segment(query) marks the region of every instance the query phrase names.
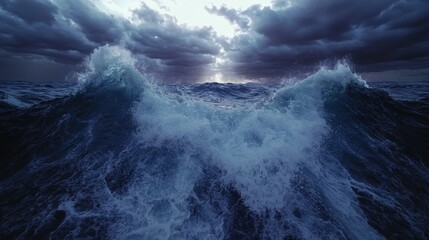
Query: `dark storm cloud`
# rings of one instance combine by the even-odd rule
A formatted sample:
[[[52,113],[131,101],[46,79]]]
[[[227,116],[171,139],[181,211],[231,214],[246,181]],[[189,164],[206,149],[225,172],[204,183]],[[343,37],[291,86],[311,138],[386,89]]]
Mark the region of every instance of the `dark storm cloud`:
[[[140,8],[133,10],[135,17],[145,22],[146,23],[159,24],[165,22],[166,18],[170,21],[174,21],[174,20],[171,16],[165,15],[164,16],[156,11],[147,6],[146,4],[142,3]]]
[[[37,0],[5,0],[0,2],[0,6],[7,11],[16,16],[20,18],[28,23],[35,23],[39,22],[46,23],[50,24],[54,22],[55,18],[54,16],[57,12],[57,7],[50,2]]]
[[[77,64],[95,48],[107,44],[120,44],[130,49],[154,71],[158,71],[158,75],[166,81],[195,81],[204,76],[220,50],[220,46],[216,42],[216,36],[211,28],[190,28],[178,24],[173,17],[160,14],[144,4],[134,11],[135,19],[140,24],[132,24],[126,19],[107,14],[88,1],[79,0],[71,1],[59,1],[54,5],[49,1],[33,0],[10,0],[0,3],[0,41],[2,53],[0,57],[2,64],[10,66],[14,64],[18,67],[19,58],[25,64],[35,66],[59,66],[52,63]],[[8,71],[9,74],[3,74],[2,78],[5,79],[12,72]],[[44,64],[38,64],[41,60]]]
[[[1,5],[0,14],[0,39],[1,49],[6,52],[10,53],[10,57],[22,57],[27,59],[32,58],[45,58],[57,61],[57,62],[74,64],[78,62],[95,47],[95,44],[86,39],[84,35],[77,28],[70,23],[70,19],[65,19],[58,16],[59,10],[48,1],[35,1],[39,7],[35,9],[28,8],[33,7],[34,3],[28,5],[27,1],[19,0],[21,1],[11,1],[6,4]],[[21,9],[18,14],[14,9]],[[36,14],[32,12],[36,10],[40,11]]]
[[[234,9],[228,8],[225,6],[223,6],[219,8],[215,6],[210,6],[212,7],[206,7],[206,10],[210,13],[225,17],[230,23],[237,24],[240,28],[244,29],[248,29],[249,20],[238,11]]]
[[[266,78],[281,77],[288,72],[309,70],[325,59],[337,59],[343,57],[351,58],[359,71],[396,69],[397,67],[406,68],[413,68],[420,59],[426,59],[423,64],[428,64],[427,57],[429,53],[429,22],[427,18],[429,14],[429,3],[424,0],[397,1],[385,0],[374,1],[370,0],[356,1],[330,0],[314,1],[305,0],[293,2],[292,7],[288,7],[287,1],[275,1],[272,7],[253,6],[240,13],[250,18],[251,22],[249,30],[245,33],[236,37],[226,46],[229,57],[232,61],[232,68],[240,76],[248,78]],[[377,69],[377,65],[383,68]],[[402,65],[398,66],[399,61]]]
[[[99,45],[109,43],[114,43],[122,39],[123,34],[128,30],[128,23],[122,19],[116,18],[101,11],[97,7],[85,0],[75,0],[71,1],[63,1],[63,10],[62,12],[63,16],[69,19],[78,25],[80,30],[85,36],[89,40]]]
[[[13,80],[38,81],[47,81],[51,82],[58,81],[64,78],[65,74],[73,70],[74,70],[74,66],[69,64],[64,64],[51,61],[44,59],[17,58],[4,58],[0,57],[0,70],[2,77],[7,76],[9,77],[3,79],[8,80],[15,81]]]
[[[371,72],[429,68],[429,2],[425,0],[365,0],[357,1],[329,0],[312,1],[308,0],[292,1],[275,0],[271,7],[252,6],[244,10],[213,6],[205,8],[209,13],[221,16],[240,27],[240,34],[231,39],[221,38],[210,27],[194,28],[179,24],[174,17],[162,14],[143,4],[133,12],[134,16],[133,23],[126,19],[103,12],[89,1],[80,0],[68,1],[33,0],[2,0],[0,4],[0,47],[1,79],[13,78],[13,71],[7,71],[5,66],[32,69],[59,69],[55,77],[70,70],[67,66],[72,66],[80,62],[97,47],[107,44],[119,44],[131,50],[141,61],[144,70],[152,72],[166,81],[197,81],[208,77],[213,71],[216,57],[224,56],[226,61],[221,70],[225,75],[256,80],[273,80],[300,72],[312,71],[320,63],[328,59],[348,58],[355,64],[358,71]],[[41,70],[36,72],[43,75]]]
[[[129,36],[126,42],[127,46],[132,52],[144,55],[151,63],[152,69],[159,69],[158,73],[168,81],[185,81],[189,82],[196,81],[208,74],[209,68],[214,62],[216,56],[220,50],[220,46],[216,42],[216,36],[211,28],[190,28],[179,25],[173,17],[160,14],[142,3],[140,8],[134,11],[135,17],[142,22],[134,27]]]

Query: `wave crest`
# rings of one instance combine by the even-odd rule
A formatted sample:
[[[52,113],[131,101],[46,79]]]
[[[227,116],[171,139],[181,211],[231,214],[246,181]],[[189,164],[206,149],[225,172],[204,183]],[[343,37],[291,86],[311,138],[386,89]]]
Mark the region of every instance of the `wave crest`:
[[[296,100],[308,106],[322,106],[324,100],[327,100],[338,95],[344,94],[344,90],[349,86],[368,87],[367,83],[357,74],[353,72],[348,64],[340,60],[332,70],[326,67],[321,67],[317,72],[302,80],[290,85],[288,85],[277,91],[273,98],[274,103],[283,106],[289,106],[291,100]]]
[[[96,48],[91,55],[85,59],[84,64],[85,70],[77,75],[78,83],[79,81],[80,91],[86,91],[91,89],[118,90],[124,90],[128,93],[133,95],[138,94],[142,91],[147,83],[144,78],[144,76],[135,68],[136,61],[131,52],[121,47],[108,45]]]

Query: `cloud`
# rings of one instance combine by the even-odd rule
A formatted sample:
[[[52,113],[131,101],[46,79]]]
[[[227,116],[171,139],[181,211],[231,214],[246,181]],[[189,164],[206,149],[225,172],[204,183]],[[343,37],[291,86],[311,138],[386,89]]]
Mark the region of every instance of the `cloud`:
[[[65,75],[71,71],[75,70],[74,66],[69,64],[64,64],[52,61],[46,59],[34,58],[9,58],[0,57],[0,71],[3,77],[7,76],[2,80],[15,81],[35,81],[52,82],[59,81],[59,79],[63,79]]]
[[[250,18],[251,22],[248,31],[236,37],[226,46],[232,69],[239,76],[252,79],[271,78],[280,78],[289,72],[300,71],[307,71],[325,59],[350,58],[355,63],[358,70],[363,71],[374,70],[374,66],[382,64],[381,70],[396,69],[398,60],[403,64],[401,68],[412,68],[416,60],[429,56],[429,23],[427,19],[429,12],[429,4],[423,0],[395,1],[382,0],[378,1],[365,0],[352,2],[339,0],[323,1],[316,1],[305,0],[293,2],[290,7],[288,1],[275,1],[272,7],[252,6],[241,13]]]
[[[36,14],[31,12],[34,10],[27,7],[27,1],[23,0],[7,2],[0,10],[0,43],[2,50],[8,53],[15,58],[20,57],[27,58],[33,56],[38,56],[53,60],[58,62],[74,64],[79,62],[86,55],[92,51],[96,44],[90,41],[79,31],[78,27],[71,24],[71,20],[58,16],[60,10],[49,1],[37,1],[38,8],[35,9],[41,11]],[[14,9],[21,9],[18,14]]]
[[[39,23],[37,22],[51,24],[56,20],[54,16],[57,12],[57,7],[50,2],[37,0],[5,0],[0,3],[0,7],[30,24],[33,23]]]
[[[157,71],[157,75],[167,82],[180,81],[196,81],[209,75],[209,70],[220,50],[220,45],[216,42],[217,36],[211,28],[190,28],[179,24],[173,17],[161,14],[143,4],[138,9],[134,10],[135,24],[121,17],[110,15],[100,10],[90,2],[81,0],[69,1],[55,1],[55,5],[50,1],[9,0],[0,4],[0,41],[2,53],[2,61],[7,65],[15,64],[17,67],[19,59],[28,64],[43,61],[70,64],[77,64],[95,48],[107,44],[120,44],[132,50],[153,71]],[[37,13],[28,8],[28,3],[36,9]],[[2,78],[8,78],[12,72],[8,71]]]
[[[141,61],[142,69],[154,73],[166,82],[174,82],[181,81],[192,82],[208,79],[215,74],[220,72],[229,80],[240,78],[264,81],[277,81],[283,77],[313,71],[321,62],[344,58],[351,59],[358,71],[369,72],[427,68],[429,61],[429,3],[425,0],[363,0],[359,1],[327,0],[316,1],[312,0],[291,1],[274,0],[271,7],[263,7],[255,4],[246,9],[234,9],[223,6],[215,6],[207,7],[208,14],[214,14],[225,18],[240,28],[237,34],[231,39],[218,36],[211,27],[193,28],[179,23],[173,16],[162,14],[142,3],[140,7],[134,10],[132,20],[104,12],[89,1],[80,0],[70,1],[48,0],[0,0],[0,59],[3,65],[22,67],[24,63],[30,65],[57,66],[77,64],[95,48],[107,44],[119,44],[131,50]],[[2,70],[1,79],[12,78],[13,72]],[[65,72],[68,67],[61,67]],[[222,57],[224,61],[216,61]]]
[[[62,11],[62,16],[77,24],[81,33],[83,33],[88,40],[99,45],[118,42],[123,38],[123,34],[127,31],[129,24],[126,20],[109,15],[101,11],[94,5],[91,2],[83,0],[74,0],[72,1],[62,1],[60,6]]]
[[[210,13],[225,17],[229,22],[237,25],[242,29],[246,29],[248,28],[249,20],[242,14],[238,11],[234,9],[228,8],[226,6],[222,6],[219,8],[215,6],[210,6],[212,7],[206,7],[206,10]]]
[[[140,8],[134,11],[135,15],[141,22],[133,28],[126,42],[126,46],[134,53],[144,55],[148,61],[152,60],[151,65],[159,65],[151,69],[159,69],[158,74],[161,75],[169,81],[184,81],[188,82],[197,81],[203,77],[208,77],[210,68],[214,62],[216,57],[220,51],[220,46],[217,42],[217,37],[213,30],[207,27],[201,28],[189,28],[185,26],[179,25],[173,17],[166,15],[162,15],[143,4]]]
[[[419,69],[413,69],[389,70],[381,72],[367,72],[362,74],[363,78],[369,81],[424,81],[428,79],[429,79],[429,68],[423,68]]]

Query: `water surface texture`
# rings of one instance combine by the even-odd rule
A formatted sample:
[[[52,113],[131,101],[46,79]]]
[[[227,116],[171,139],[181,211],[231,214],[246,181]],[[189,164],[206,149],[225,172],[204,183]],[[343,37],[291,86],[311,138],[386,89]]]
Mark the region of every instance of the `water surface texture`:
[[[135,69],[132,54],[117,47],[103,47],[95,51],[87,61],[86,70],[78,75],[79,84],[54,83],[2,82],[0,89],[0,239],[429,239],[429,84],[425,82],[385,83],[366,83],[345,64],[339,64],[333,69],[323,69],[296,83],[271,85],[257,84],[221,84],[217,83],[195,84],[156,85]]]

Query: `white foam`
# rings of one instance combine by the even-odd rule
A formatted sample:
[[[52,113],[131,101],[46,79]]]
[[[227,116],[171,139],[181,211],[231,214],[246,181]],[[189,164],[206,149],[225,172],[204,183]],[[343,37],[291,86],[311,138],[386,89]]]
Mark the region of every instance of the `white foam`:
[[[348,174],[334,159],[320,159],[319,148],[324,136],[330,131],[324,119],[323,98],[327,91],[343,91],[349,83],[365,84],[358,75],[352,73],[347,65],[339,64],[333,69],[322,69],[305,80],[283,87],[256,109],[237,107],[230,109],[218,108],[189,98],[179,102],[163,94],[150,84],[134,69],[132,57],[128,52],[116,47],[106,47],[96,50],[89,62],[89,71],[81,78],[84,83],[91,79],[90,85],[100,86],[108,82],[110,86],[144,87],[133,110],[134,119],[138,126],[135,145],[143,152],[132,183],[124,197],[115,197],[111,206],[129,215],[134,225],[127,227],[121,226],[112,231],[117,236],[139,237],[149,239],[219,239],[226,236],[224,223],[228,218],[227,209],[220,209],[207,199],[200,199],[195,190],[196,185],[205,178],[204,169],[218,169],[217,181],[226,189],[230,186],[238,192],[244,204],[252,213],[265,219],[264,233],[271,238],[276,238],[288,233],[311,239],[323,236],[335,238],[344,234],[358,238],[362,235],[372,239],[379,237],[368,224],[359,207],[351,186]],[[323,221],[318,214],[307,209],[318,205],[318,201],[324,201],[333,222]],[[307,183],[309,189],[297,189],[296,179]],[[210,195],[222,198],[222,194],[215,189],[208,189]],[[293,209],[301,209],[303,216],[295,217],[292,213]],[[192,201],[201,209],[199,213],[193,212]],[[286,223],[291,225],[289,230],[284,227]],[[306,197],[304,191],[309,191],[311,195]],[[277,219],[276,214],[282,215]]]
[[[140,127],[139,139],[143,145],[155,147],[167,146],[180,149],[182,158],[200,162],[194,164],[201,167],[209,165],[219,168],[223,172],[222,181],[225,186],[231,185],[238,191],[247,207],[256,214],[262,214],[267,211],[276,212],[284,212],[285,207],[296,205],[296,192],[292,189],[291,180],[303,166],[313,172],[320,184],[331,184],[322,190],[337,213],[336,217],[351,224],[343,227],[351,231],[353,236],[358,236],[352,231],[363,232],[372,232],[357,204],[347,176],[332,175],[339,169],[322,169],[318,161],[318,147],[328,129],[323,117],[323,91],[329,82],[339,83],[343,88],[352,81],[362,84],[359,77],[351,72],[347,66],[340,64],[333,70],[323,69],[309,78],[279,90],[272,99],[260,108],[251,110],[245,108],[225,109],[217,109],[199,102],[188,101],[181,103],[145,92],[140,103],[135,107],[134,116]],[[168,197],[182,200],[184,204],[187,197],[191,192],[197,178],[192,178],[173,185],[177,191]],[[301,224],[301,236],[315,237],[314,232],[310,234],[315,223],[320,220],[314,219]],[[177,157],[178,165],[190,164]],[[175,173],[179,176],[187,176],[186,171]],[[272,230],[282,232],[278,227]],[[196,154],[200,157],[193,159]]]
[[[135,68],[136,61],[130,51],[118,46],[111,46],[107,45],[95,49],[93,53],[85,59],[84,64],[85,70],[76,75],[80,87],[80,91],[84,91],[87,89],[101,89],[105,88],[112,89],[126,89],[129,93],[136,94],[140,93],[146,87],[146,82],[139,71]]]

